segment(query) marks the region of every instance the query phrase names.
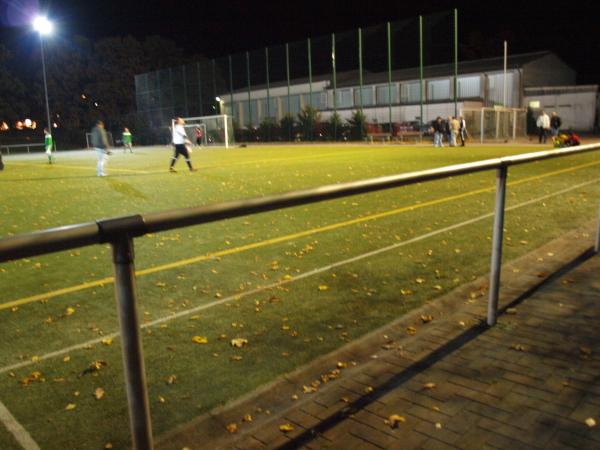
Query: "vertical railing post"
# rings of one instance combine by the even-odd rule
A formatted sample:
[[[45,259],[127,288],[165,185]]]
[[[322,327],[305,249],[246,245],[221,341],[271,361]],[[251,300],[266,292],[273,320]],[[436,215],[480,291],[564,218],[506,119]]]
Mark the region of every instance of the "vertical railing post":
[[[596,235],[596,239],[594,249],[595,249],[595,253],[599,253],[600,251],[600,209],[599,207],[598,221]]]
[[[489,326],[495,325],[497,318],[498,300],[499,294],[502,253],[503,232],[504,222],[506,185],[507,175],[507,167],[503,166],[497,169],[496,182],[496,188],[495,211],[493,228],[492,249],[490,273],[490,278],[488,308],[487,322]]]
[[[137,450],[152,450],[153,446],[150,413],[140,332],[136,303],[136,292],[134,266],[134,250],[132,237],[125,236],[115,241],[111,242],[115,277],[115,289],[119,319],[125,377],[127,392],[133,447]]]

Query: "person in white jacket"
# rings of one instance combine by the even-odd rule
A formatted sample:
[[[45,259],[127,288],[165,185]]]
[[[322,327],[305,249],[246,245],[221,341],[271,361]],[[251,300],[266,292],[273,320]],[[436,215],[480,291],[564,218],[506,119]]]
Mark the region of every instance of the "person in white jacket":
[[[188,149],[186,144],[191,144],[184,129],[185,122],[183,118],[177,116],[172,132],[172,143],[174,146],[174,155],[171,160],[169,170],[171,172],[176,172],[174,166],[180,154],[184,157],[190,171],[195,172],[196,170],[192,166]]]
[[[536,121],[536,125],[538,129],[539,137],[539,144],[545,144],[547,139],[547,134],[550,128],[550,120],[549,116],[544,112],[546,111],[541,111]]]

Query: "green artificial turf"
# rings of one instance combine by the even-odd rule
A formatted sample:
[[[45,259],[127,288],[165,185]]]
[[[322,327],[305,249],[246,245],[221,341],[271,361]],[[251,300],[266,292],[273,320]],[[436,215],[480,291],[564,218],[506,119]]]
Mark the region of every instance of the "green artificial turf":
[[[294,280],[299,275],[493,212],[495,173],[486,172],[140,237],[135,242],[140,316],[144,322],[143,339],[154,432],[160,434],[395,319],[401,314],[487,272],[490,258],[491,217],[310,276]],[[109,177],[96,178],[94,153],[58,153],[54,166],[45,163],[43,155],[5,158],[6,170],[0,173],[0,237],[108,217],[227,201],[539,150],[537,146],[476,146],[436,149],[425,146],[271,146],[236,149],[196,149],[192,158],[199,172],[189,173],[180,160],[175,174],[168,173],[169,148],[140,148],[133,154],[114,153],[106,169]],[[94,283],[112,275],[110,247],[94,246],[0,265],[0,305],[48,292],[48,298],[0,310],[0,369],[28,360],[32,365],[0,373],[0,399],[43,449],[99,449],[110,441],[116,449],[130,444],[119,338],[98,342],[118,327],[112,282]],[[596,217],[600,188],[597,182],[556,196],[552,193],[599,177],[600,158],[593,153],[510,168],[507,208],[547,195],[546,199],[506,212],[505,263]],[[230,297],[230,301],[153,325],[156,320]],[[16,444],[0,425],[0,449],[15,448]],[[79,376],[92,361],[106,361],[99,371]],[[92,286],[58,296],[52,292],[89,282]],[[34,372],[40,372],[44,381],[21,382]],[[230,346],[233,338],[248,339],[243,349]],[[96,340],[93,344],[66,352],[60,350]],[[106,393],[99,401],[92,395],[99,386]],[[207,337],[208,344],[193,343],[194,336]],[[175,268],[160,267],[180,260]],[[49,352],[60,352],[54,357],[42,359]],[[269,288],[263,287],[283,281],[287,283]],[[205,254],[196,262],[185,261]]]

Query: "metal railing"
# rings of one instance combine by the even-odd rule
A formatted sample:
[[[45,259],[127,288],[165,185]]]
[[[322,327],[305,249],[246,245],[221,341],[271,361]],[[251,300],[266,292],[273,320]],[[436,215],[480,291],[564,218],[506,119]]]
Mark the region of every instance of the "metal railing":
[[[30,147],[43,147],[46,145],[43,143],[31,143],[29,144],[24,144],[4,145],[0,145],[0,151],[1,153],[2,149],[6,149],[7,156],[8,155],[10,155],[10,149],[13,148],[26,148],[28,154],[29,152],[30,154]]]
[[[134,268],[134,238],[148,234],[188,226],[207,223],[360,194],[489,170],[496,170],[496,197],[494,217],[487,320],[488,325],[492,326],[496,323],[497,317],[507,176],[509,166],[600,150],[600,144],[582,146],[538,152],[461,164],[415,172],[326,186],[283,194],[217,204],[139,215],[128,216],[56,228],[0,239],[0,262],[34,256],[96,244],[107,243],[111,244],[115,277],[115,292],[118,308],[123,357],[133,444],[136,449],[144,450],[153,449],[152,434],[139,322],[136,306],[136,284]],[[600,217],[595,247],[597,253],[600,249]]]

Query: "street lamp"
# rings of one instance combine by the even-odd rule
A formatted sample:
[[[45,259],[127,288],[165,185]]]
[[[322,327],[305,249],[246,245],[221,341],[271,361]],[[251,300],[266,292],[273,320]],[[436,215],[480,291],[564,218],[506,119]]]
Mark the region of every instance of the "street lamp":
[[[52,124],[50,118],[50,114],[49,105],[47,84],[44,52],[43,37],[52,33],[54,27],[52,23],[47,18],[42,16],[39,16],[34,19],[33,24],[34,30],[38,32],[40,39],[41,55],[43,70],[43,78],[44,84],[45,96],[47,119],[47,129],[50,134],[52,129]]]

